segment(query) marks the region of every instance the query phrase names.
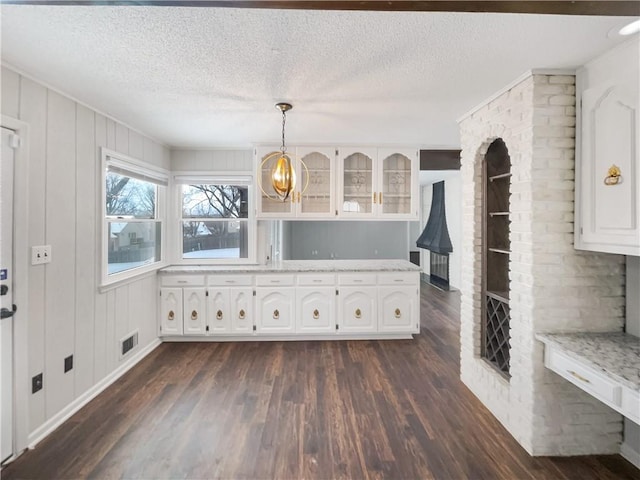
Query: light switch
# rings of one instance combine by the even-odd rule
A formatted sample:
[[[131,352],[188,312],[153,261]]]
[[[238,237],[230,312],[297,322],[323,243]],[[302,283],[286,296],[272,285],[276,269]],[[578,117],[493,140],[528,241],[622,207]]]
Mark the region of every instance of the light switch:
[[[51,245],[46,245],[42,246],[32,246],[32,265],[37,265],[41,264],[50,263],[51,261],[52,252]]]

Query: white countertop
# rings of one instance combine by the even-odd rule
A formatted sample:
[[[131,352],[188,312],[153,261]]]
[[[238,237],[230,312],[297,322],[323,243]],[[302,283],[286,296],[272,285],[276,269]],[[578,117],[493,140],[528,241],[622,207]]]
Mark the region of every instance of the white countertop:
[[[405,260],[369,259],[365,260],[296,260],[284,261],[276,265],[219,265],[215,266],[201,265],[190,265],[170,266],[160,270],[160,274],[176,273],[187,274],[192,273],[196,274],[221,273],[288,273],[311,272],[401,272],[423,271],[420,267]]]
[[[570,356],[605,374],[614,380],[636,391],[640,391],[640,338],[623,332],[607,332],[603,333],[582,333],[560,334],[542,333],[536,334],[536,338],[544,343],[549,347],[556,348]]]

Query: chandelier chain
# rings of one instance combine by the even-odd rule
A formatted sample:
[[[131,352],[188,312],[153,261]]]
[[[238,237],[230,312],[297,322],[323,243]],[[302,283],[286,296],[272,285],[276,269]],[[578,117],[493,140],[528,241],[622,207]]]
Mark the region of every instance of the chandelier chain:
[[[286,117],[286,113],[283,109],[282,114],[282,140],[281,151],[283,155],[284,155],[286,151],[285,138],[285,131]]]

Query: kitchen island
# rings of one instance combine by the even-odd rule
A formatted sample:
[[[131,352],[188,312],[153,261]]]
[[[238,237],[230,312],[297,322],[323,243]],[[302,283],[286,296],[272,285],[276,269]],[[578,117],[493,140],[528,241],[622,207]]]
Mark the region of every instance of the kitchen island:
[[[166,341],[292,340],[327,339],[407,339],[419,332],[419,283],[420,267],[403,260],[306,260],[302,261],[287,261],[266,265],[171,266],[161,270],[159,275],[160,303],[159,335]]]

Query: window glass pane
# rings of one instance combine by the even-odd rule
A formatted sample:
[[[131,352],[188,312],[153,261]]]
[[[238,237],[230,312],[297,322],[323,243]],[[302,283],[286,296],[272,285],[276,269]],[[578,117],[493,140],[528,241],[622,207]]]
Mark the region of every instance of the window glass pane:
[[[199,259],[248,258],[248,220],[229,220],[227,221],[183,221],[183,259]]]
[[[153,183],[144,181],[110,172],[109,171],[106,175],[106,212],[107,216],[115,216],[129,218],[137,218],[148,219],[155,218],[156,210],[157,186]]]
[[[161,221],[149,221],[147,222],[108,222],[108,274],[112,274],[161,261]]]
[[[183,185],[182,212],[183,218],[248,218],[248,186],[200,184],[202,185]]]

